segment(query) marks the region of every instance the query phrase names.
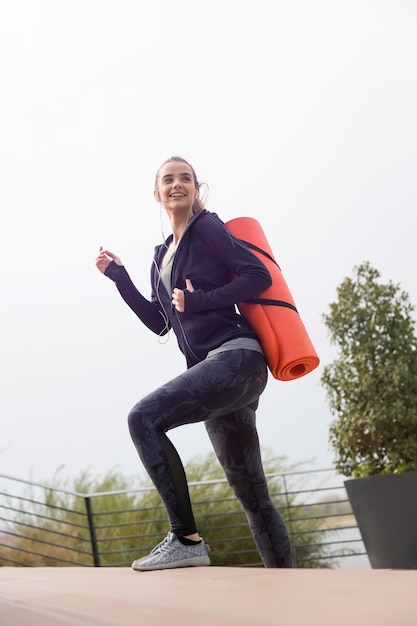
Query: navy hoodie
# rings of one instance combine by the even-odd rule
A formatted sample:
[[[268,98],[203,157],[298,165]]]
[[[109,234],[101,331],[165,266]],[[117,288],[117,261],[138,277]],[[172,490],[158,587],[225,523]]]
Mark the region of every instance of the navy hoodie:
[[[245,244],[231,235],[217,215],[203,209],[192,218],[180,240],[173,260],[171,278],[171,293],[167,292],[158,275],[162,260],[172,239],[172,235],[162,244],[156,247],[151,272],[152,295],[150,302],[137,290],[124,267],[111,262],[105,272],[115,283],[123,299],[147,327],[158,335],[164,335],[172,326],[189,368],[207,357],[208,352],[228,341],[240,337],[258,338],[248,323],[236,310],[235,304],[253,298],[271,285],[271,277],[265,265],[253,254]],[[171,305],[171,295],[174,288],[185,290],[185,309],[182,314]],[[186,291],[186,278],[191,280],[195,292]]]

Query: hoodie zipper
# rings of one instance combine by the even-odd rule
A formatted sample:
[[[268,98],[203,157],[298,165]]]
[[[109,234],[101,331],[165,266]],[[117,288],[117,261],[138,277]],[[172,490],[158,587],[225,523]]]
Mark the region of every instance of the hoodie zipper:
[[[196,355],[189,342],[184,328],[180,319],[179,312],[173,306],[174,313],[180,329],[183,340],[190,353],[198,363],[201,359]],[[178,244],[176,252],[173,261],[171,271],[171,293],[173,290],[173,286],[174,270],[177,260],[180,249],[183,242],[183,238],[181,238]]]
[[[191,347],[188,340],[184,329],[182,324],[180,320],[178,311],[174,308],[175,315],[184,341],[189,351],[194,358],[195,358],[196,362],[199,362],[201,360],[195,353]]]

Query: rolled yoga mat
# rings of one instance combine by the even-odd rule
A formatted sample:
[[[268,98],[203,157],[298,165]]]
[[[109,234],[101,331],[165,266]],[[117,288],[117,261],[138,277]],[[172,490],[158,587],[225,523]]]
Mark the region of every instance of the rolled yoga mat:
[[[232,235],[246,243],[257,257],[261,260],[270,272],[272,279],[272,286],[249,301],[238,303],[239,311],[248,321],[257,334],[263,349],[269,369],[275,378],[284,381],[294,380],[309,373],[319,365],[319,359],[297,310],[292,296],[274,256],[261,226],[256,219],[247,217],[240,217],[225,223],[226,227]]]

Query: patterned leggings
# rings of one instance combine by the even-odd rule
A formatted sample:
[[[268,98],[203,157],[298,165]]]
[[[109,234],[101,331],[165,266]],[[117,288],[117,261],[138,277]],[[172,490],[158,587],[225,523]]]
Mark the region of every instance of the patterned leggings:
[[[128,417],[131,436],[142,462],[159,493],[167,511],[172,531],[181,537],[193,534],[197,531],[192,510],[185,472],[178,453],[166,434],[168,430],[186,424],[203,421],[217,456],[229,483],[246,514],[256,545],[265,567],[292,567],[291,547],[288,532],[280,515],[270,498],[263,469],[255,420],[255,413],[260,395],[266,386],[267,372],[264,356],[256,351],[239,349],[214,354],[148,395],[134,406]]]

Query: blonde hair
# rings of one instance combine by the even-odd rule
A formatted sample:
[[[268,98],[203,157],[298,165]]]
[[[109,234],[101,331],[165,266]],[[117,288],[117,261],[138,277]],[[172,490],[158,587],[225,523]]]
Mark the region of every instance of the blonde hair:
[[[167,164],[171,162],[180,162],[186,164],[191,170],[193,175],[194,183],[197,189],[200,190],[201,183],[199,183],[196,173],[192,165],[187,161],[183,158],[179,156],[172,156],[163,162],[157,171],[155,179],[155,190],[158,191],[158,183],[159,173],[162,167]],[[202,200],[198,194],[194,200],[191,210],[192,214],[194,215],[205,208],[204,204]]]

